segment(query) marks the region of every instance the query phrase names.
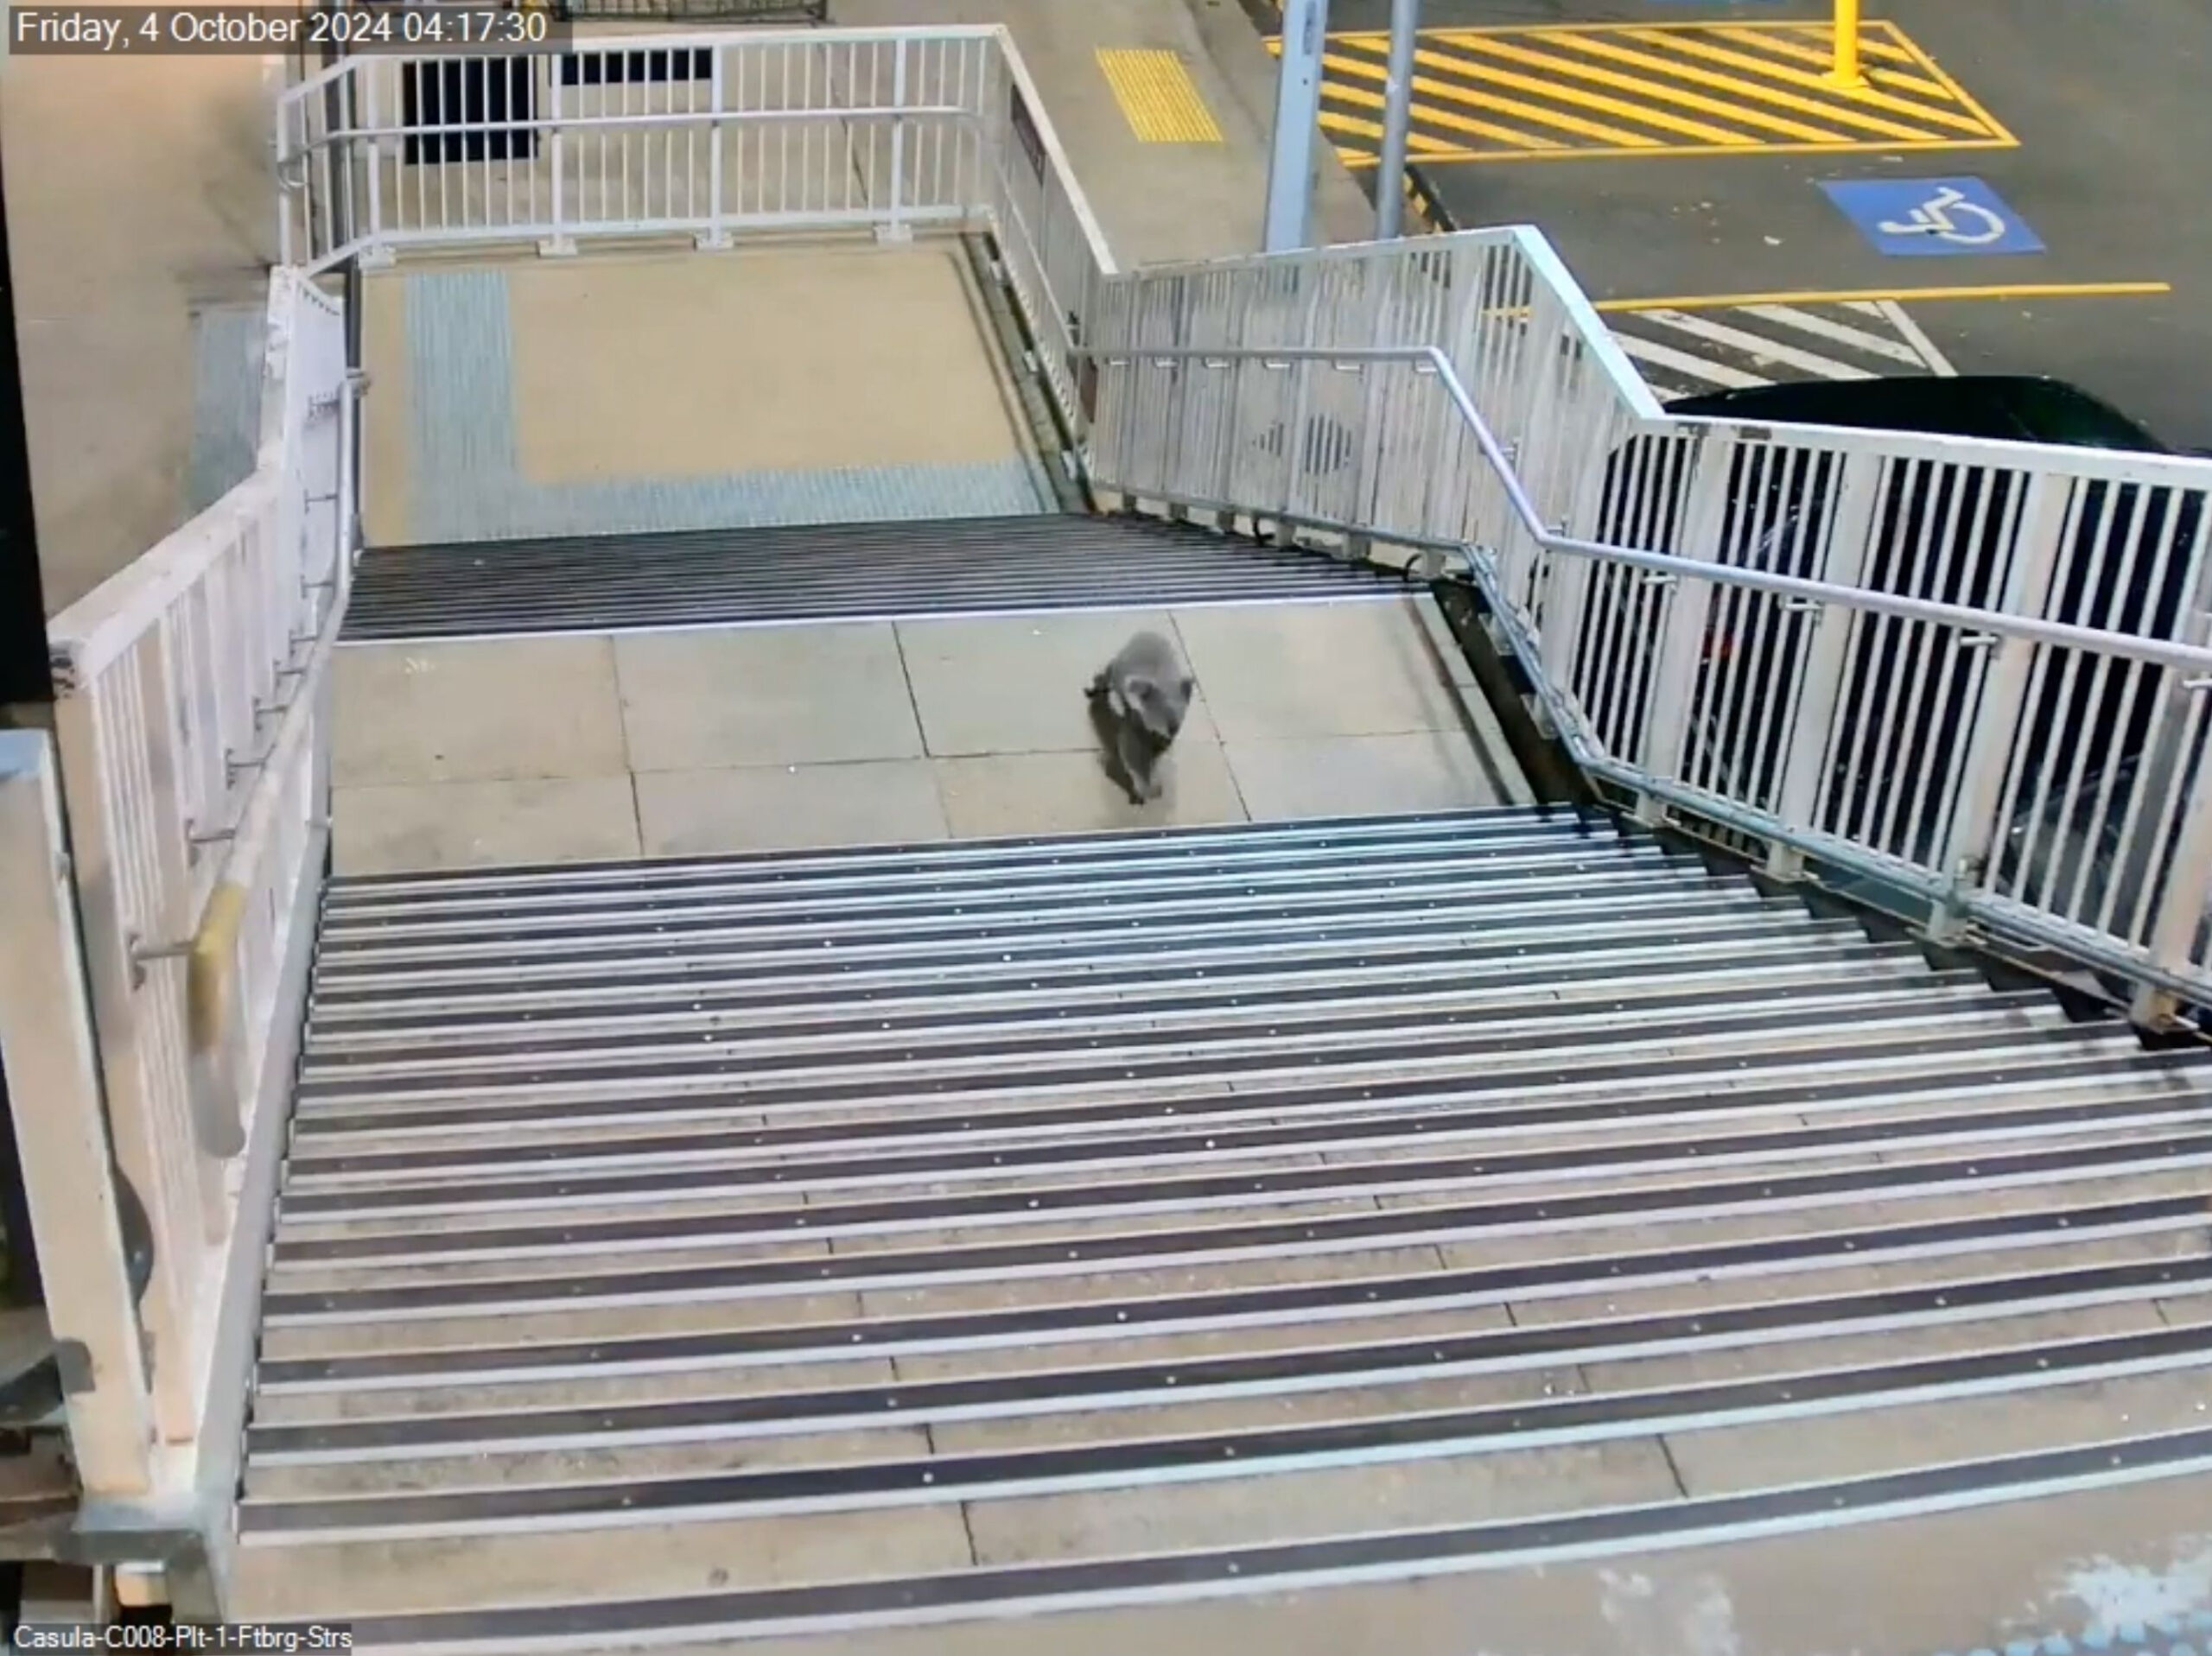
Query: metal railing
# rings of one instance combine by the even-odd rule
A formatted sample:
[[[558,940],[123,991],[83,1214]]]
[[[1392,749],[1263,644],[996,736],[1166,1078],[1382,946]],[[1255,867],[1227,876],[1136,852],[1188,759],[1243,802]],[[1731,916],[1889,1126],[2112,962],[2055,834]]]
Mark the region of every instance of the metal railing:
[[[350,579],[353,401],[340,302],[296,272],[280,270],[272,279],[257,469],[232,492],[48,624],[57,685],[55,734],[101,1091],[118,1164],[143,1196],[155,1242],[153,1275],[142,1308],[151,1374],[144,1441],[175,1450],[197,1447],[209,1409],[232,1402],[213,1379],[225,1308],[257,1288],[261,1250],[239,1240],[263,1220],[252,1187],[278,1151],[261,1117],[282,1110],[289,1075],[279,1059],[301,1017],[304,980],[291,966],[312,923],[321,865],[329,728],[324,668]],[[143,1494],[87,1480],[90,1497]],[[94,1386],[132,1382],[95,1371]]]
[[[2141,1017],[2212,998],[2204,916],[2212,889],[2212,768],[2200,765],[2212,700],[2210,464],[2194,460],[1915,435],[1667,419],[1534,231],[1515,229],[1135,272],[1107,284],[1091,342],[1101,380],[1090,453],[1094,487],[1128,498],[1331,530],[1351,540],[1462,553],[1563,742],[1590,773],[1634,791],[1649,817],[1688,811],[1761,841],[1778,872],[1811,858],[1924,898],[1937,930],[1997,932],[2138,986]]]
[[[1052,268],[1104,251],[1002,29],[757,31],[626,37],[538,55],[476,60],[382,54],[351,58],[289,90],[281,103],[276,147],[283,193],[282,257],[312,272],[357,256],[372,263],[407,249],[524,243],[562,252],[587,239],[690,237],[703,249],[727,246],[734,236],[779,232],[871,231],[894,238],[920,229],[998,229],[1010,199],[1039,213],[1027,226],[1038,260]]]
[[[372,264],[410,249],[486,248],[518,243],[563,253],[586,241],[689,236],[701,249],[720,249],[747,235],[868,231],[893,240],[921,230],[989,232],[1063,412],[1078,430],[1083,423],[1071,351],[1112,259],[1035,90],[1002,27],[635,35],[534,56],[468,60],[387,54],[352,58],[290,88],[280,104],[277,128],[283,257],[310,273],[355,259]]]

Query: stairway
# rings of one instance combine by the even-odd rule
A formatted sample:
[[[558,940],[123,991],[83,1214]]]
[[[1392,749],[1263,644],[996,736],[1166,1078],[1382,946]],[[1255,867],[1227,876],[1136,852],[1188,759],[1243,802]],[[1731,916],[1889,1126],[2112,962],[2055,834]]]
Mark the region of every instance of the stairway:
[[[1593,817],[1509,811],[340,881],[331,885],[270,1271],[239,1515],[236,1616],[352,1619],[358,1645],[512,1651],[721,1644],[772,1634],[842,1656],[908,1624],[936,1624],[953,1653],[993,1614],[1216,1599],[1234,1608],[1282,1587],[1396,1583],[1827,1525],[1832,1545],[1934,1510],[2202,1470],[2212,1451],[2204,1401],[2212,1346],[2212,1070],[2202,1054],[2151,1054],[2120,1024],[2073,1024],[2042,993],[2001,991]]]
[[[620,535],[409,547],[371,551],[360,562],[343,636],[349,642],[835,620],[895,620],[929,616],[1346,599],[1400,591],[1395,578],[1308,549],[1285,549],[1191,525],[1126,516],[1029,516]]]

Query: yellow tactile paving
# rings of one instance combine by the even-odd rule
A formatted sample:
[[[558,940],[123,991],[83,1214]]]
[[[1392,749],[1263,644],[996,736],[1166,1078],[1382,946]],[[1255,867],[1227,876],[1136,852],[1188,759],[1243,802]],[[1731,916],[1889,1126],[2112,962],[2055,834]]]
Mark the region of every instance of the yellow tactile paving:
[[[1416,53],[1409,152],[1414,158],[1480,160],[2015,147],[2017,140],[1891,22],[1863,22],[1859,48],[1867,85],[1850,90],[1827,83],[1832,33],[1825,22],[1772,22],[1518,26],[1423,29]],[[1379,153],[1388,35],[1362,32],[1332,35],[1325,59],[1322,124],[1349,165],[1374,165]]]
[[[1141,143],[1221,144],[1223,136],[1180,55],[1170,50],[1101,48],[1095,53],[1101,69],[1135,136]]]

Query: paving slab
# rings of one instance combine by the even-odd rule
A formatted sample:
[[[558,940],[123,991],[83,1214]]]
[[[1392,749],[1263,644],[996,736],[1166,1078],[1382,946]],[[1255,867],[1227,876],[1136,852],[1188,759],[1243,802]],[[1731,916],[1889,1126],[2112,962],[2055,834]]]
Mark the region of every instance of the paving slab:
[[[605,638],[585,636],[346,648],[334,657],[333,779],[340,788],[417,783],[494,782],[620,776],[627,769],[613,644]]]
[[[647,857],[681,857],[797,847],[925,841],[945,838],[950,832],[933,769],[924,760],[897,759],[823,765],[754,765],[741,768],[643,772],[636,777],[641,847]]]
[[[623,636],[613,645],[630,762],[639,772],[918,758],[925,750],[892,626],[881,623],[720,631]]]
[[[333,795],[334,868],[340,875],[636,858],[640,853],[631,778],[617,775],[584,777],[336,787]]]

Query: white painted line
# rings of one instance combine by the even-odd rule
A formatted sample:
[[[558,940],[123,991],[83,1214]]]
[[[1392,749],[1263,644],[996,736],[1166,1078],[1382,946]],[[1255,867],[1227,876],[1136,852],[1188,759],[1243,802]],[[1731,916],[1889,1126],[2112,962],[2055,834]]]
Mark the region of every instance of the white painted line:
[[[1760,305],[1745,308],[1745,314],[1849,346],[1866,354],[1895,361],[1916,368],[1925,365],[1923,358],[1915,349],[1893,337],[1868,332],[1814,313],[1787,305]]]
[[[1701,383],[1732,389],[1758,387],[1774,382],[1637,337],[1616,332],[1615,337],[1624,351],[1630,358],[1684,375]]]
[[[1653,321],[1712,344],[1724,346],[1744,353],[1756,362],[1775,362],[1832,380],[1866,379],[1877,377],[1864,370],[1738,328],[1681,312],[1662,310],[1637,313]]]
[[[1956,370],[1896,301],[1878,301],[1885,316],[1900,334],[1920,355],[1922,360],[1932,373],[1939,377],[1956,377]]]

